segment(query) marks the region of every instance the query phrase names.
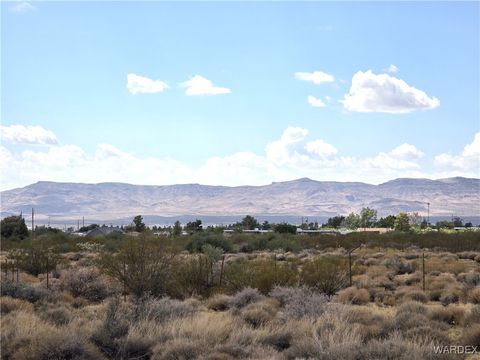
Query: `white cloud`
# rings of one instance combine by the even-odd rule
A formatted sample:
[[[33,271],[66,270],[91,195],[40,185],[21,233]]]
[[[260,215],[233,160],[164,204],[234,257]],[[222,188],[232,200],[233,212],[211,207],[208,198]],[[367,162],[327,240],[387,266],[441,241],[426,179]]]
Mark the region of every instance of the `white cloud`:
[[[387,69],[388,72],[393,73],[397,73],[399,70],[397,66],[393,64],[390,64],[388,68]]]
[[[308,142],[305,146],[305,150],[306,148],[307,152],[315,154],[322,158],[327,157],[329,157],[337,154],[338,150],[332,145],[327,143],[322,140],[316,140],[314,141]]]
[[[10,9],[15,12],[26,12],[31,11],[36,9],[37,8],[28,2],[18,2],[17,4],[13,5]]]
[[[416,148],[415,146],[407,143],[404,143],[393,149],[390,153],[393,156],[402,159],[418,159],[423,157],[424,153]]]
[[[216,95],[232,93],[230,89],[225,87],[219,87],[214,85],[212,81],[203,77],[199,75],[195,75],[189,80],[181,84],[181,86],[186,88],[185,94],[189,96],[200,95]]]
[[[316,98],[313,96],[309,95],[307,98],[307,101],[311,106],[316,107],[325,107],[325,103],[320,99]]]
[[[52,132],[43,128],[42,126],[18,125],[12,125],[6,126],[0,125],[0,135],[2,140],[8,142],[16,144],[36,144],[45,145],[56,144],[58,141],[56,135]]]
[[[333,75],[320,71],[315,71],[310,73],[308,72],[296,72],[294,75],[296,79],[309,82],[313,82],[313,83],[318,85],[323,83],[334,82],[335,79]]]
[[[0,159],[2,175],[1,187],[5,189],[22,186],[41,180],[96,183],[108,181],[141,184],[151,184],[198,183],[214,185],[258,185],[304,177],[308,177],[319,180],[342,181],[361,181],[371,183],[379,183],[400,177],[425,177],[436,178],[454,176],[467,176],[478,177],[480,166],[480,133],[476,134],[473,142],[465,146],[462,153],[457,155],[441,154],[434,158],[438,169],[432,173],[423,172],[420,159],[424,157],[423,152],[413,145],[405,143],[370,156],[363,157],[345,156],[333,145],[319,139],[307,140],[308,130],[300,127],[287,127],[279,138],[268,143],[263,153],[256,153],[243,151],[223,156],[212,157],[194,166],[188,166],[174,159],[166,157],[142,157],[122,150],[111,144],[99,144],[93,153],[89,153],[76,145],[52,145],[47,148],[38,148],[15,153],[0,145]]]
[[[474,177],[480,176],[480,132],[477,132],[474,136],[472,143],[465,145],[465,146],[461,154],[455,155],[444,153],[436,156],[434,160],[435,164],[439,169],[449,171],[459,171]]]
[[[425,92],[408,85],[405,81],[386,74],[374,74],[370,69],[366,72],[360,71],[354,74],[349,92],[344,97],[343,104],[346,110],[354,112],[366,112],[401,113],[407,113],[419,110],[424,110],[433,109],[439,106],[440,102],[437,98],[428,96]]]
[[[284,130],[280,139],[271,142],[267,144],[266,149],[266,155],[267,159],[279,165],[284,164],[290,161],[292,154],[293,146],[298,143],[302,141],[308,134],[308,130],[303,128],[297,127],[289,127]]]
[[[159,93],[164,91],[170,87],[164,82],[160,80],[153,80],[147,77],[142,76],[134,74],[135,73],[131,73],[127,75],[127,88],[131,94],[135,95],[141,93]]]

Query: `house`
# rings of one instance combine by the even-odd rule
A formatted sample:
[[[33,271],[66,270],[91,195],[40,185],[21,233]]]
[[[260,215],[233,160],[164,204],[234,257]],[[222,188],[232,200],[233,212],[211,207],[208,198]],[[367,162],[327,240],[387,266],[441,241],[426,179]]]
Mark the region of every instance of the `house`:
[[[356,232],[365,232],[372,233],[383,234],[388,232],[393,231],[393,229],[387,228],[360,228],[356,229]]]
[[[125,233],[122,229],[118,227],[108,226],[102,226],[93,229],[87,232],[85,236],[88,237],[92,237],[100,235],[105,235],[109,234],[114,233],[124,234]]]

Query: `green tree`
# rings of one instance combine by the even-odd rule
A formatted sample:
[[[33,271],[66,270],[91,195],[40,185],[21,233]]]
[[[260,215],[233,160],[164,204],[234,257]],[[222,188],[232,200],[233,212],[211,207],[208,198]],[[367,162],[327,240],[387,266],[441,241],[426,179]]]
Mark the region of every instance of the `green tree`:
[[[282,224],[277,224],[274,229],[275,232],[280,233],[285,233],[296,234],[297,227],[294,225],[289,224],[285,223],[280,223]]]
[[[371,227],[376,223],[377,219],[377,211],[368,207],[364,208],[362,208],[360,215],[361,220],[360,221],[362,227]]]
[[[334,216],[336,217],[329,218],[325,226],[328,227],[337,229],[337,228],[341,227],[342,223],[344,222],[345,218],[344,216]]]
[[[140,215],[138,215],[134,217],[133,222],[135,226],[135,231],[139,232],[143,232],[146,228],[145,224],[143,222],[143,217]]]
[[[10,238],[15,239],[23,239],[29,237],[29,232],[24,220],[22,216],[11,216],[5,218],[1,220],[0,226],[1,230],[1,237],[6,239]]]
[[[463,220],[459,217],[453,217],[452,222],[454,227],[462,227],[463,225]]]
[[[396,218],[394,226],[394,228],[397,232],[398,231],[406,232],[410,230],[410,220],[408,214],[404,213],[399,213]]]
[[[389,215],[384,218],[383,217],[378,220],[377,225],[377,226],[387,228],[394,228],[396,218],[397,217],[393,215]]]
[[[453,223],[446,220],[442,220],[444,221],[438,221],[436,224],[437,229],[453,229],[454,226]]]
[[[257,220],[253,216],[249,215],[246,215],[242,220],[241,224],[244,230],[252,230],[256,228],[259,228],[260,226]]]
[[[189,233],[194,233],[202,230],[202,221],[198,219],[196,219],[196,220],[192,222],[188,222],[185,227],[185,231],[186,231]]]
[[[174,224],[173,229],[173,236],[180,236],[182,232],[182,227],[180,221],[177,220]]]
[[[359,228],[361,225],[361,219],[360,215],[356,214],[352,212],[345,218],[343,226],[349,229],[353,229],[352,230]]]

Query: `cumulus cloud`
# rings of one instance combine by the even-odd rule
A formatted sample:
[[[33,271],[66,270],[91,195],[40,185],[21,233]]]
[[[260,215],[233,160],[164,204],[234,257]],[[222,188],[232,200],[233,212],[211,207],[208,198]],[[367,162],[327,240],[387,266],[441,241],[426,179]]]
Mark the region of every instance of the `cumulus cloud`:
[[[18,2],[10,8],[12,11],[17,12],[26,12],[31,11],[36,9],[37,8],[28,2]]]
[[[346,110],[353,112],[375,112],[390,113],[394,114],[399,113],[407,113],[419,110],[426,110],[433,109],[439,106],[440,102],[437,98],[428,96],[425,92],[407,84],[406,82],[402,80],[387,74],[375,74],[370,70],[364,72],[360,71],[354,74],[349,92],[345,94],[342,102]]]
[[[326,106],[324,102],[320,99],[316,98],[315,97],[310,95],[310,96],[307,97],[307,101],[311,106],[316,107],[324,107]]]
[[[0,135],[2,140],[8,142],[16,144],[32,144],[49,145],[58,143],[56,135],[52,132],[43,128],[42,126],[18,125],[12,125],[6,126],[0,125]]]
[[[130,93],[134,95],[142,93],[159,93],[164,91],[170,87],[164,82],[160,80],[153,80],[147,77],[138,75],[133,73],[127,74],[127,88]]]
[[[181,84],[181,86],[186,88],[185,94],[189,96],[200,95],[215,95],[226,94],[231,93],[231,89],[224,87],[215,86],[212,81],[199,75],[195,75],[189,80]]]
[[[313,84],[319,85],[323,83],[334,82],[335,79],[333,75],[320,71],[315,71],[310,73],[308,72],[296,72],[294,75],[296,79],[300,80],[315,83]]]
[[[477,132],[474,136],[473,141],[469,144],[465,145],[461,154],[454,155],[447,153],[443,153],[436,156],[434,160],[436,166],[441,170],[454,171],[459,171],[476,177],[480,176],[480,132]]]
[[[294,145],[302,141],[308,134],[308,130],[303,128],[297,127],[289,127],[284,130],[280,138],[267,144],[266,149],[266,155],[267,159],[277,164],[284,164],[290,161]]]
[[[418,159],[423,157],[424,153],[418,149],[413,145],[406,143],[404,143],[393,149],[390,153],[393,156],[403,159]]]
[[[307,152],[315,154],[322,158],[327,157],[329,157],[337,154],[338,150],[332,145],[327,143],[322,140],[318,139],[320,140],[317,140],[306,143],[305,148]]]
[[[390,64],[388,68],[387,69],[388,72],[393,73],[397,73],[399,70],[397,66],[393,64]]]

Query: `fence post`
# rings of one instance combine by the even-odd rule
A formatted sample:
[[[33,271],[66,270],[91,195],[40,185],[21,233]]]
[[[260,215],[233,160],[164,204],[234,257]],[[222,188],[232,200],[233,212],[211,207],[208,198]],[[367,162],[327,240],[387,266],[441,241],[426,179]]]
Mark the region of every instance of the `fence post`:
[[[49,257],[47,253],[46,266],[46,273],[47,271],[46,275],[47,285],[47,289],[49,289]]]
[[[19,282],[19,269],[18,262],[17,260],[16,274],[17,282]]]
[[[15,263],[13,259],[12,262],[12,270],[11,268],[12,272],[12,282],[14,282],[15,278]]]
[[[126,261],[124,257],[123,260],[123,279],[123,288],[124,302],[126,302]]]
[[[221,269],[220,272],[219,286],[222,286],[222,282],[223,276],[224,267],[225,255],[222,255]]]
[[[8,260],[5,260],[4,263],[5,279],[7,282],[8,278]]]
[[[351,251],[348,252],[349,258],[349,286],[352,287],[352,266],[351,255]]]
[[[423,286],[423,290],[424,292],[426,288],[425,279],[425,254],[423,251],[422,256],[422,272]]]

